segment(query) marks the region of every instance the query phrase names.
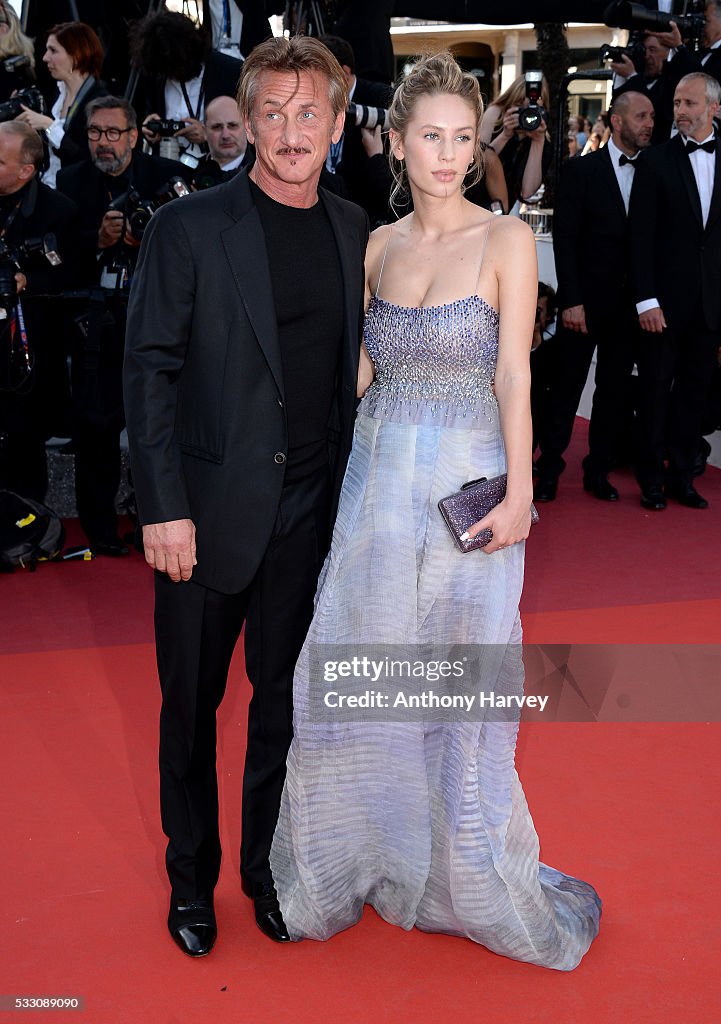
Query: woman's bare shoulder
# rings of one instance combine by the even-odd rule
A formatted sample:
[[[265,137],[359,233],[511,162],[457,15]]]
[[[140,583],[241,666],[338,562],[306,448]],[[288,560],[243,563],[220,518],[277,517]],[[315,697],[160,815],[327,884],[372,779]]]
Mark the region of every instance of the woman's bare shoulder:
[[[495,223],[492,229],[498,243],[509,246],[528,245],[535,245],[535,237],[530,226],[519,218],[514,216],[494,217]]]

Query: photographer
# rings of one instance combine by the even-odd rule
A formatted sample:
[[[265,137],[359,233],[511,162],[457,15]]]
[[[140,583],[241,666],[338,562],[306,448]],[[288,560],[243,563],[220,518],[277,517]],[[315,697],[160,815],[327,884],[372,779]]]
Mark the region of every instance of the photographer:
[[[548,90],[545,78],[541,80],[538,95],[542,115],[536,128],[527,132],[520,126],[519,119],[523,111],[531,106],[530,85],[529,74],[518,77],[507,90],[487,108],[481,123],[480,135],[483,142],[488,143],[500,158],[504,169],[510,204],[527,199],[537,192],[552,161],[552,148],[547,134],[546,111],[548,107]]]
[[[23,33],[18,16],[8,2],[0,0],[0,102],[6,102],[13,93],[33,83],[35,79],[34,68],[34,49],[32,40]]]
[[[211,50],[210,37],[183,14],[167,11],[147,15],[133,26],[130,37],[131,57],[134,68],[140,73],[141,79],[136,105],[143,122],[143,136],[154,147],[160,143],[161,136],[147,127],[149,121],[165,119],[184,122],[185,126],[174,134],[179,146],[178,158],[195,167],[205,152],[205,133],[203,122],[206,105],[220,95],[236,95],[241,66],[241,61]]]
[[[45,134],[49,145],[49,165],[43,176],[44,183],[55,188],[57,172],[62,168],[87,157],[87,143],[84,130],[84,108],[92,99],[107,92],[105,85],[99,79],[104,53],[99,39],[91,27],[79,22],[67,22],[53,27],[48,37],[46,50],[43,60],[52,76],[58,83],[58,96],[49,116],[23,105],[23,111],[16,119]]]
[[[73,389],[76,493],[80,522],[96,554],[122,555],[128,551],[118,536],[115,500],[120,474],[120,434],[124,425],[121,383],[127,286],[135,264],[140,241],[127,221],[131,194],[150,200],[177,175],[189,181],[190,171],[185,165],[141,153],[135,147],[138,137],[136,113],[126,100],[106,95],[89,104],[86,111],[90,159],[59,172],[57,188],[75,201],[79,209],[79,240],[80,284],[85,288],[105,287],[80,323],[80,332],[73,356]]]
[[[340,178],[345,186],[345,196],[366,210],[372,227],[390,219],[388,204],[392,183],[388,162],[383,145],[380,124],[374,128],[358,127],[350,114],[347,114],[343,136],[338,143],[331,146],[326,165],[326,170]],[[325,35],[319,37],[340,64],[349,86],[349,106],[355,105],[385,112],[389,106],[394,93],[390,86],[357,77],[355,73],[355,57],[353,49],[347,41],[336,36]]]
[[[43,502],[48,483],[44,440],[58,430],[58,420],[67,413],[69,398],[65,352],[57,302],[47,296],[58,293],[72,283],[72,267],[69,261],[74,249],[74,236],[77,211],[75,204],[38,181],[37,175],[45,154],[39,135],[27,125],[9,122],[0,123],[0,303],[0,345],[2,349],[2,373],[0,377],[0,487]],[[52,265],[44,253],[61,255],[63,262]]]

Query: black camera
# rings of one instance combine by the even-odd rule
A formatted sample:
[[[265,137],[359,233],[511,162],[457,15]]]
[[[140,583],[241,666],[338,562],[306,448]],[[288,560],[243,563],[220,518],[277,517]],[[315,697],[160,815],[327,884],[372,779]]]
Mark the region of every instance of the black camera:
[[[182,121],[166,119],[154,119],[142,125],[155,134],[163,138],[169,138],[175,136],[178,132],[187,127],[186,122]]]
[[[525,80],[526,96],[529,101],[528,106],[521,108],[518,114],[518,125],[520,130],[530,132],[537,130],[541,124],[547,120],[546,111],[540,103],[542,88],[543,75],[541,71],[529,71],[524,75]]]
[[[132,188],[118,197],[109,205],[108,209],[120,211],[124,214],[127,228],[135,240],[141,241],[145,230],[153,214],[163,205],[172,200],[189,194],[190,190],[183,179],[175,175],[150,198],[142,198],[138,192]]]
[[[634,52],[632,47],[616,47],[609,44],[604,44],[600,47],[599,56],[599,62],[602,67],[607,62],[620,62],[625,56],[633,60]]]
[[[30,58],[24,55],[17,55],[0,60],[0,67],[5,73],[14,75],[19,83],[23,83],[24,86],[29,86],[33,84],[35,78],[31,63]]]
[[[650,10],[638,3],[629,2],[629,0],[618,0],[608,6],[604,13],[604,21],[608,26],[654,33],[670,31],[670,21],[675,22],[684,38],[690,41],[695,48],[699,48],[705,25],[704,11],[705,7],[704,0],[689,0],[685,6],[685,13],[677,16],[663,12]]]
[[[10,99],[4,102],[0,103],[0,122],[5,122],[13,120],[23,112],[23,106],[29,108],[38,113],[45,114],[45,103],[42,95],[36,87],[30,87],[21,90],[14,96]]]
[[[16,306],[18,296],[15,276],[22,267],[22,263],[37,254],[41,254],[52,266],[57,266],[63,263],[57,249],[57,241],[55,235],[50,232],[41,237],[27,239],[22,243],[9,247],[4,240],[0,238],[0,319],[5,319]]]
[[[379,107],[365,106],[353,103],[349,103],[346,113],[347,122],[352,126],[362,128],[375,129],[379,124],[384,131],[389,128],[389,119],[388,110]]]

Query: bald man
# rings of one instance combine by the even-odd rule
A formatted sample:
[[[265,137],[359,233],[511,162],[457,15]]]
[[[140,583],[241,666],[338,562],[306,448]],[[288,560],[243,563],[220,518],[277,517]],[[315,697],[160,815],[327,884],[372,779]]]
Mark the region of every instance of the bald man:
[[[248,146],[247,138],[236,100],[229,96],[220,96],[210,102],[206,108],[204,126],[209,153],[200,162],[194,174],[194,184],[197,189],[204,189],[231,179],[240,169],[249,163],[252,151]]]

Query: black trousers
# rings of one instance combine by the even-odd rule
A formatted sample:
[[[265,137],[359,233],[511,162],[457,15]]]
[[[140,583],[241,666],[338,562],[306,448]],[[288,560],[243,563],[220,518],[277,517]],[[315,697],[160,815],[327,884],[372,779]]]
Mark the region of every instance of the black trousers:
[[[327,546],[329,501],[329,474],[325,468],[306,479],[284,487],[271,540],[252,583],[239,594],[221,594],[192,581],[174,584],[165,574],[156,573],[156,637],[158,668],[163,699],[160,721],[160,788],[162,823],[168,841],[166,865],[173,892],[179,898],[209,897],[218,881],[221,860],[216,763],[216,713],[224,695],[230,661],[244,621],[246,668],[253,690],[248,716],[248,739],[243,784],[241,874],[248,886],[271,881],[269,856],[285,775],[285,762],[292,735],[292,687],[294,667],[310,623],[317,580]]]
[[[112,542],[117,535],[118,519],[115,509],[115,501],[120,482],[121,466],[120,436],[122,429],[122,423],[115,426],[95,425],[86,421],[80,421],[75,424],[73,435],[75,454],[75,487],[77,508],[81,526],[89,541]]]
[[[682,328],[668,328],[661,334],[643,333],[639,353],[639,407],[640,449],[637,476],[642,490],[662,487],[665,482],[672,487],[685,487],[691,484],[695,459],[698,453],[704,412],[713,381],[721,333],[710,331],[703,323],[699,322]],[[668,471],[664,467],[664,458],[668,456]]]
[[[589,430],[589,451],[584,461],[584,473],[589,476],[604,475],[627,454],[628,426],[633,407],[633,367],[637,356],[638,333],[636,313],[630,310],[622,315],[606,318],[588,319],[589,334],[585,335],[559,327],[555,338],[543,343],[532,357],[532,362],[543,355],[544,346],[549,344],[549,349],[540,367],[546,381],[543,391],[537,394],[534,404],[534,435],[540,451],[536,464],[540,476],[557,478],[566,466],[563,456],[570,442],[576,414],[595,348],[597,352],[595,386]]]

